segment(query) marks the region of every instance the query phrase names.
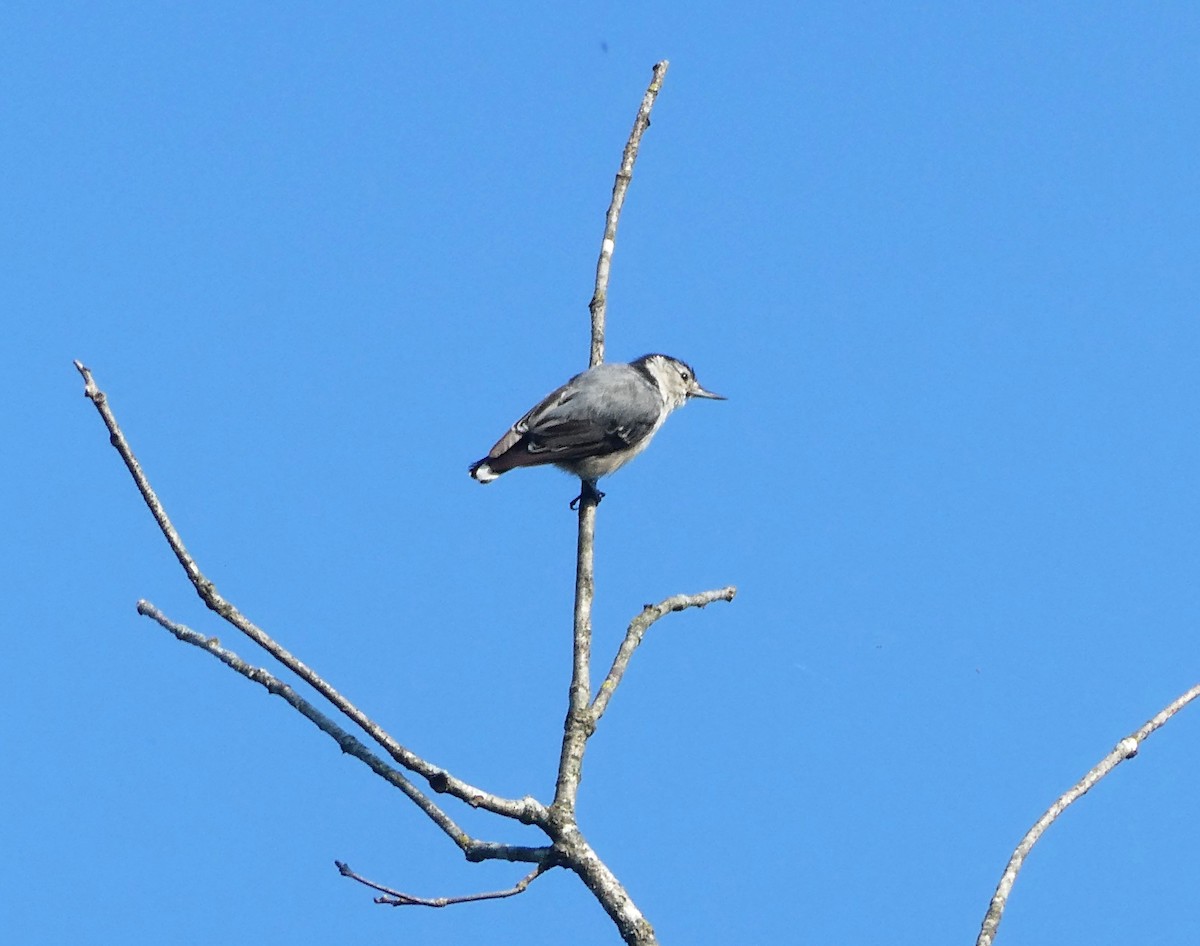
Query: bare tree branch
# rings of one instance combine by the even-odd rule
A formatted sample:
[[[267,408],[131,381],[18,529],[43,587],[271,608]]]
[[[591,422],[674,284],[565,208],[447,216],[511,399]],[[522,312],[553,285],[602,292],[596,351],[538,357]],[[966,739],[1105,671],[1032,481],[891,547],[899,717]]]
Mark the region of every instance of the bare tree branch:
[[[85,394],[94,404],[110,433],[110,441],[122,458],[168,543],[203,602],[212,610],[251,639],[311,686],[373,739],[401,766],[424,777],[435,791],[449,794],[471,805],[531,824],[545,819],[545,808],[533,798],[509,799],[494,795],[463,782],[404,747],[323,679],[254,624],[218,593],[213,583],[205,577],[186,548],[131,449],[112,411],[105,393],[98,388],[89,369],[77,360],[73,363],[85,381]]]
[[[1188,704],[1200,696],[1200,683],[1180,696],[1135,732],[1125,738],[1078,782],[1056,800],[1020,841],[1006,867],[984,918],[976,946],[992,946],[1011,890],[1027,856],[1045,831],[1062,813],[1065,809],[1088,791],[1122,762],[1137,755],[1142,742]]]
[[[425,898],[401,892],[378,884],[363,877],[355,872],[344,862],[334,861],[341,874],[385,895],[375,898],[375,903],[396,906],[416,905],[437,908],[464,903],[507,898],[523,893],[533,881],[547,870],[556,865],[551,858],[538,864],[536,868],[510,888],[503,890],[451,897]]]
[[[691,595],[679,595],[647,608],[632,622],[601,690],[592,701],[590,678],[595,526],[598,498],[592,490],[581,488],[578,523],[572,676],[553,804],[547,807],[528,795],[518,800],[497,796],[468,785],[401,745],[322,678],[265,633],[220,594],[192,558],[126,440],[104,394],[96,384],[89,369],[76,360],[86,391],[109,431],[110,437],[184,572],[205,605],[277,659],[362,730],[403,769],[424,777],[435,792],[447,793],[475,807],[540,828],[552,843],[536,848],[472,839],[399,769],[395,768],[272,674],[252,666],[216,641],[168,619],[149,602],[139,602],[139,611],[182,640],[208,652],[236,672],[279,696],[338,744],[411,799],[472,861],[498,859],[536,864],[533,870],[509,889],[454,897],[424,898],[397,891],[361,877],[342,862],[335,862],[340,873],[383,894],[377,903],[435,907],[516,896],[543,873],[556,866],[571,869],[595,895],[628,945],[658,946],[654,931],[618,880],[579,830],[575,812],[587,739],[624,674],[632,654],[650,625],[670,611],[703,606],[715,600],[733,600],[733,587]],[[669,65],[665,60],[656,64],[622,156],[606,218],[591,304],[591,366],[603,362],[607,292],[618,223],[643,134],[649,126],[650,114]]]
[[[656,605],[646,605],[641,613],[631,622],[609,672],[592,703],[591,710],[592,729],[605,711],[612,696],[622,679],[632,655],[641,642],[649,627],[670,612],[681,611],[691,608],[703,608],[712,602],[720,600],[732,602],[737,592],[734,585],[721,589],[712,590],[693,595],[680,594],[668,598]]]
[[[598,260],[594,294],[589,305],[592,321],[590,366],[594,367],[604,361],[607,292],[619,218],[631,179],[642,136],[650,124],[650,114],[669,67],[668,60],[662,60],[653,67],[652,79],[645,93],[625,148],[614,185],[612,198],[607,213],[602,245]]]
[[[498,860],[533,863],[542,863],[551,855],[550,846],[528,847],[481,841],[469,836],[437,805],[408,780],[401,771],[387,764],[356,737],[339,726],[296,692],[293,688],[262,668],[251,666],[235,653],[222,646],[216,637],[207,637],[184,625],[171,620],[150,602],[141,599],[137,606],[138,613],[150,618],[181,641],[202,649],[248,680],[260,684],[270,693],[281,698],[337,743],[342,751],[364,763],[379,776],[405,794],[461,849],[469,861]]]

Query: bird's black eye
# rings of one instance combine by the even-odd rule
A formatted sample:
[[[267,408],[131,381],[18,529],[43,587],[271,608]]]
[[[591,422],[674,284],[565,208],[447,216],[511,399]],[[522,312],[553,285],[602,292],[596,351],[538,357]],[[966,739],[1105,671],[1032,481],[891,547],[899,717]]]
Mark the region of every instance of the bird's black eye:
[[[684,382],[688,382],[691,380],[690,375],[688,371],[684,370],[685,371],[681,371],[681,377]]]

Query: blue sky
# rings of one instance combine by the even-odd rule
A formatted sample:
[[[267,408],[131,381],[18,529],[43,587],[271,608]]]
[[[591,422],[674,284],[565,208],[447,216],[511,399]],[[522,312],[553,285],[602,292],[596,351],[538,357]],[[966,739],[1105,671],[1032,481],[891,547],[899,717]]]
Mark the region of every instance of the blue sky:
[[[671,60],[619,231],[609,306],[609,358],[660,350],[685,358],[727,403],[697,402],[670,420],[650,450],[609,482],[598,522],[596,652],[605,661],[644,602],[736,583],[738,599],[656,624],[590,745],[580,802],[583,828],[667,943],[971,943],[1010,849],[1045,807],[1125,735],[1197,680],[1200,263],[1200,13],[1193,5],[1029,4],[587,5],[69,4],[17,3],[0,11],[0,282],[8,478],[0,554],[6,630],[1,928],[17,943],[615,942],[614,929],[578,881],[558,871],[515,900],[436,911],[383,909],[333,870],[335,857],[384,883],[431,897],[511,885],[518,867],[467,864],[422,815],[285,706],[134,614],[140,596],[259,664],[267,660],[206,612],[183,579],[86,400],[72,358],[90,365],[192,552],[223,593],[417,752],[494,792],[550,798],[569,673],[575,483],[553,471],[518,472],[482,489],[465,470],[536,399],[587,364],[588,302],[613,171],[654,60]],[[1194,793],[1200,724],[1187,710],[1051,829],[1019,878],[999,943],[1193,942],[1197,939]],[[485,838],[535,844],[537,836],[466,812],[462,823]]]

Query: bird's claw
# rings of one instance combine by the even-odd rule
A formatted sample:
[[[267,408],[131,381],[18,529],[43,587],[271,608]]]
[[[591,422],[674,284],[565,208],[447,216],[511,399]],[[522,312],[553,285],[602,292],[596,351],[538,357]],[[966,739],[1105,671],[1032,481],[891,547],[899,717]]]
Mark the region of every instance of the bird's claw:
[[[573,511],[578,509],[581,502],[588,501],[597,507],[606,494],[596,488],[595,483],[587,480],[582,480],[581,494],[570,502],[569,507]]]

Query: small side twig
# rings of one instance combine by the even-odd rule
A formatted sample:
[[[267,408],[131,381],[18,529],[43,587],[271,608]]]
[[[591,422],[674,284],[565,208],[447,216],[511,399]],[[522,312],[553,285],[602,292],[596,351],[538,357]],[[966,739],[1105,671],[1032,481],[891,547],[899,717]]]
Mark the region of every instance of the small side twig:
[[[631,179],[642,136],[650,124],[650,114],[669,67],[668,60],[662,60],[653,67],[652,79],[645,93],[623,153],[621,164],[615,180],[611,202],[607,212],[601,250],[598,260],[594,294],[589,305],[592,319],[590,366],[594,367],[604,360],[606,300],[619,217]]]
[[[641,613],[633,619],[615,657],[611,668],[591,705],[591,719],[593,727],[604,713],[611,698],[622,679],[633,653],[640,644],[647,630],[656,622],[670,612],[681,611],[691,608],[702,608],[718,600],[732,602],[736,594],[736,587],[729,586],[722,589],[711,590],[692,595],[681,594],[670,597],[657,604],[646,605]]]
[[[1142,742],[1188,704],[1200,696],[1200,684],[1197,684],[1171,703],[1138,730],[1120,741],[1109,753],[1078,782],[1059,797],[1025,835],[1017,846],[1006,867],[984,918],[975,946],[989,946],[993,943],[1012,888],[1027,856],[1048,827],[1074,802],[1086,793],[1121,763],[1136,756]]]
[[[346,863],[339,861],[334,862],[340,874],[379,892],[384,895],[375,898],[375,902],[382,905],[401,906],[415,905],[438,908],[465,903],[508,898],[524,892],[536,878],[555,865],[552,859],[547,859],[541,863],[512,887],[503,890],[449,897],[425,898],[401,892],[374,882],[354,872]]]

